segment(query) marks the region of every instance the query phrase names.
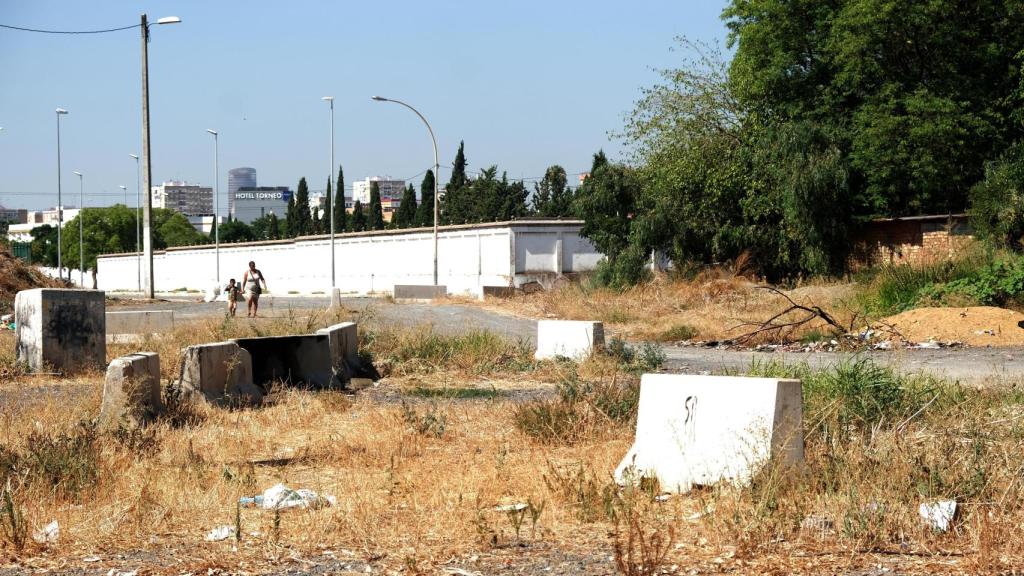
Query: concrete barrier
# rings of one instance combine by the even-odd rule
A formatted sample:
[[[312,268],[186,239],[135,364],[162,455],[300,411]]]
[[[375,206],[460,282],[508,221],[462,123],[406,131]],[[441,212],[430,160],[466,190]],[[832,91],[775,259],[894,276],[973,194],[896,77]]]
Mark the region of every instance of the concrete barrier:
[[[165,408],[161,398],[160,379],[160,364],[158,354],[150,352],[142,352],[114,359],[107,368],[101,407],[97,425],[103,430],[116,430],[122,428],[136,428],[152,422],[155,418],[163,413]]]
[[[52,368],[62,372],[68,372],[87,367],[102,367],[106,364],[105,315],[105,295],[103,291],[67,289],[34,289],[19,292],[15,298],[16,352],[18,361],[25,363],[33,372]]]
[[[539,320],[537,330],[537,350],[535,355],[536,359],[550,359],[560,357],[576,359],[583,359],[604,346],[604,336],[603,323],[594,321],[577,321]]]
[[[253,383],[266,389],[274,382],[282,381],[292,386],[311,388],[341,388],[342,380],[335,374],[328,334],[319,333],[311,335],[282,336],[238,339],[233,341],[252,356]]]
[[[151,334],[171,332],[174,328],[174,310],[146,310],[142,311],[106,311],[106,335],[137,334]]]
[[[244,404],[261,402],[265,392],[253,382],[252,358],[248,352],[240,347],[236,342],[220,342],[187,347],[184,352],[179,380],[173,385],[177,392],[183,395],[201,398],[216,404]]]
[[[396,300],[428,300],[447,297],[447,287],[442,285],[437,286],[431,285],[404,285],[396,284],[393,288],[393,298]]]
[[[635,442],[615,471],[615,478],[621,483],[635,482],[641,478],[657,478],[662,490],[687,492],[695,485],[711,485],[721,481],[748,482],[754,473],[771,458],[783,465],[792,465],[803,461],[802,393],[800,380],[666,374],[646,374],[642,376]]]

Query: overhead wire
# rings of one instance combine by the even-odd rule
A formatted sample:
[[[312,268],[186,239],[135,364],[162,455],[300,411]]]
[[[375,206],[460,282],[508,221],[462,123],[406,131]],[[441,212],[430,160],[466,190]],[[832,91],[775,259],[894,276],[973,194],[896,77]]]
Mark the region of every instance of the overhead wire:
[[[141,23],[118,28],[95,30],[66,31],[37,29],[10,25],[0,24],[0,28],[36,33],[55,34],[95,34],[121,31],[141,27]]]

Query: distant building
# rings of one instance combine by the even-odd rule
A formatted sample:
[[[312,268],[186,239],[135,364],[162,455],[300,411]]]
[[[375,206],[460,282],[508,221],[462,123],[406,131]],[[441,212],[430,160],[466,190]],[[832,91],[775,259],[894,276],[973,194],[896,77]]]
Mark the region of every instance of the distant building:
[[[278,218],[285,218],[288,203],[293,193],[287,186],[280,187],[241,187],[231,195],[232,215],[234,219],[248,224],[273,212]]]
[[[213,188],[200,186],[178,181],[171,181],[152,187],[153,207],[170,209],[187,216],[202,216],[214,214]]]
[[[25,211],[25,220],[19,223],[9,224],[7,238],[12,241],[23,242],[31,241],[31,230],[40,226],[47,225],[55,226],[59,223],[60,218],[57,208],[55,207],[50,209],[41,211]],[[80,210],[79,208],[65,206],[63,210],[63,226],[65,226],[79,214]]]
[[[26,223],[28,211],[25,209],[10,209],[0,206],[0,222],[6,222],[12,224],[17,224]]]
[[[235,198],[235,194],[241,188],[255,188],[258,186],[257,181],[257,174],[255,169],[250,167],[241,167],[228,170],[228,213],[233,215],[235,212],[234,202]]]
[[[405,190],[405,181],[378,177],[368,177],[364,180],[353,182],[353,205],[355,200],[359,200],[365,208],[369,208],[371,183],[376,182],[380,192],[383,217],[386,222],[390,222],[393,214],[397,209]],[[351,212],[351,207],[346,203],[347,210]]]

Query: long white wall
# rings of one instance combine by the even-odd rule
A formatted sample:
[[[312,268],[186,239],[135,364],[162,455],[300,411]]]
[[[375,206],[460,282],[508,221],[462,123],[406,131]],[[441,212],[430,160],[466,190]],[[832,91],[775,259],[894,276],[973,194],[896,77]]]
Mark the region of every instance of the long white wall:
[[[518,221],[510,223],[443,227],[439,234],[438,257],[439,283],[447,286],[450,293],[480,294],[484,286],[520,285],[539,276],[591,271],[602,257],[587,240],[579,236],[580,223],[576,221]],[[387,231],[336,236],[335,255],[337,286],[345,293],[391,292],[395,284],[432,284],[433,238],[429,228],[413,231]],[[265,275],[271,291],[278,294],[327,291],[331,287],[330,240],[324,236],[286,241],[222,245],[220,249],[220,278],[225,284],[230,277],[240,281],[249,261],[253,259]],[[168,292],[182,289],[205,290],[216,283],[216,260],[214,246],[171,249],[154,254],[155,291]],[[137,258],[135,254],[123,254],[98,257],[98,288],[109,291],[134,291],[137,286]]]

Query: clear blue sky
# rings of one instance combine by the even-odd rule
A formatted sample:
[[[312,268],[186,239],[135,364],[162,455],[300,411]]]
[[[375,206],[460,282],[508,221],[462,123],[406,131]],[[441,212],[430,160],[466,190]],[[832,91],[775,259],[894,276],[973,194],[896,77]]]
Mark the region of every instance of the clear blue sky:
[[[329,172],[329,111],[321,96],[335,95],[336,163],[344,165],[347,184],[372,174],[404,178],[420,173],[433,163],[427,131],[412,113],[396,105],[370,101],[373,94],[402,99],[416,106],[431,122],[437,134],[442,166],[451,163],[460,140],[464,140],[471,172],[495,164],[514,178],[541,176],[548,165],[559,163],[571,174],[585,170],[597,148],[620,157],[620,143],[608,139],[643,88],[658,79],[652,68],[675,66],[681,56],[670,51],[676,36],[723,42],[726,32],[719,18],[725,0],[695,0],[462,2],[450,0],[432,2],[248,1],[108,2],[0,0],[0,24],[59,30],[105,29],[138,23],[140,14],[182,17],[182,24],[153,27],[149,50],[154,183],[175,178],[208,185],[213,181],[213,143],[207,127],[220,131],[220,187],[225,192],[229,167],[256,167],[260,185],[294,185],[305,175],[313,190],[324,189]],[[121,201],[120,183],[128,186],[134,206],[135,163],[127,154],[140,152],[140,37],[138,28],[109,34],[51,35],[0,29],[0,205],[38,210],[56,203],[56,107],[70,110],[62,119],[62,179],[66,205],[78,205],[77,170],[86,173],[86,205],[107,205]]]

